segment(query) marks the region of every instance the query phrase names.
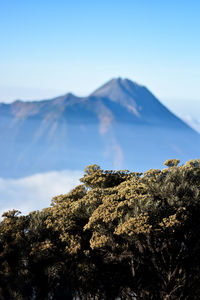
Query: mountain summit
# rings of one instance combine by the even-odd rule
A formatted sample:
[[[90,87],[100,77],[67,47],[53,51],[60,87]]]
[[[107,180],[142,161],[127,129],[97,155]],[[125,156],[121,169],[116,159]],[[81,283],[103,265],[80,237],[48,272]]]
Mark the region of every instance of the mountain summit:
[[[142,123],[151,124],[158,124],[162,123],[163,126],[165,122],[165,126],[181,127],[185,128],[188,127],[186,124],[169,111],[149,90],[144,86],[138,84],[128,79],[116,78],[111,80],[99,88],[90,95],[93,96],[108,99],[119,104],[124,107],[135,116],[138,122]]]
[[[161,167],[163,162],[169,158],[178,158],[183,161],[199,156],[200,135],[169,111],[147,88],[128,79],[116,78],[106,83],[87,97],[77,97],[72,94],[68,94],[48,100],[26,102],[16,101],[11,104],[0,104],[0,137],[3,142],[0,151],[0,177],[20,177],[40,172],[46,172],[51,170],[74,169],[82,169],[87,165],[95,163],[100,165],[104,168],[123,168],[134,170],[141,170],[149,168]]]
[[[129,80],[130,79],[114,78],[106,83],[102,86],[100,87],[92,93],[93,96],[102,97],[107,97],[112,100],[115,101],[125,94],[130,96],[132,97],[135,95],[137,95],[137,93],[140,89],[144,88],[146,88],[142,86]]]

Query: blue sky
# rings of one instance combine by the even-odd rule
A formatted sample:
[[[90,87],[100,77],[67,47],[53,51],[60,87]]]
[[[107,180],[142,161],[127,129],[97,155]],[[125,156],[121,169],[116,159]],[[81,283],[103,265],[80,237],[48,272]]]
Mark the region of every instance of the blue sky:
[[[166,1],[154,0],[118,0],[102,1],[78,0],[73,1],[29,0],[1,0],[0,8],[0,102],[8,102],[17,98],[28,99],[36,99],[47,98],[71,91],[78,95],[86,95],[111,78],[120,76],[128,78],[145,85],[163,102],[170,105],[181,103],[181,108],[197,105],[200,109],[200,17],[200,0],[170,0]]]

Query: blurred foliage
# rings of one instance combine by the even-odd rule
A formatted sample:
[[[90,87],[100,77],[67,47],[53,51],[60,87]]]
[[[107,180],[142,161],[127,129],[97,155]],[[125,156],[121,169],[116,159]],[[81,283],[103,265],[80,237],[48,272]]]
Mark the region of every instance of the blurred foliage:
[[[186,164],[178,166],[179,160],[171,159],[165,162],[166,168],[162,170],[152,169],[144,173],[130,172],[126,170],[116,171],[105,171],[96,165],[88,166],[80,184],[67,194],[54,197],[51,206],[40,211],[34,211],[23,217],[18,211],[14,210],[4,213],[0,226],[0,300],[87,299],[95,300],[134,299],[154,300],[159,299],[200,299],[200,160],[190,160]]]

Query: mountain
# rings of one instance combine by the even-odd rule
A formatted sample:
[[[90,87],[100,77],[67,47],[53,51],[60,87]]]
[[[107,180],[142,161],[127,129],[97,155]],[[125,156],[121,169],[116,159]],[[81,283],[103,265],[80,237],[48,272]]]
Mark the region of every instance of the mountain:
[[[163,162],[169,158],[178,158],[184,161],[193,158],[199,157],[200,141],[200,135],[194,130],[168,110],[146,87],[137,84],[127,79],[116,78],[111,80],[99,88],[87,97],[78,97],[72,94],[68,94],[49,100],[25,102],[19,100],[9,104],[0,103],[0,137],[2,142],[0,149],[0,176],[14,178],[52,170],[75,169],[82,169],[87,165],[95,163],[100,165],[104,168],[123,168],[134,170],[143,170],[149,168],[161,167]]]
[[[185,115],[187,116],[182,116],[182,119],[191,127],[196,131],[199,133],[200,133],[200,120],[199,118],[195,118],[189,115]]]

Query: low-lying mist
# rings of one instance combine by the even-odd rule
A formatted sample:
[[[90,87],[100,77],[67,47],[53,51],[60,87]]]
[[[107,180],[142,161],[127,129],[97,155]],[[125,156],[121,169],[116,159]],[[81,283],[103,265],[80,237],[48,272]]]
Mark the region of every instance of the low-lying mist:
[[[31,176],[18,179],[6,179],[0,178],[0,216],[5,211],[13,209],[16,209],[20,211],[25,214],[33,210],[37,210],[49,206],[52,198],[53,197],[60,194],[64,194],[68,192],[75,186],[79,183],[79,179],[83,176],[81,171],[74,171],[66,170],[61,172],[54,171],[46,173],[40,174],[36,174]]]

